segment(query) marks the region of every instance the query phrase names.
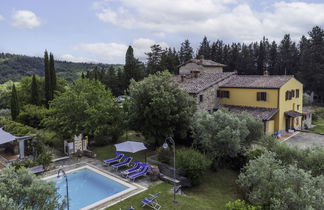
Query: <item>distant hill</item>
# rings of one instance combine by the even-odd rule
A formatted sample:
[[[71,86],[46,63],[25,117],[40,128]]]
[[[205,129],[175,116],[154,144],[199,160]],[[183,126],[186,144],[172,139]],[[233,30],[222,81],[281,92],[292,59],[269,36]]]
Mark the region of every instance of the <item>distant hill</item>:
[[[0,84],[10,80],[16,81],[20,79],[25,76],[30,76],[34,74],[41,76],[44,76],[44,65],[43,58],[20,55],[5,53],[0,53]],[[104,69],[108,68],[112,65],[108,64],[102,64],[82,63],[78,63],[62,61],[55,61],[55,67],[57,74],[57,76],[63,78],[69,82],[71,82],[81,76],[81,72],[85,72],[88,70],[93,70],[96,66],[106,68]],[[122,67],[122,65],[114,65],[112,66],[118,67]]]

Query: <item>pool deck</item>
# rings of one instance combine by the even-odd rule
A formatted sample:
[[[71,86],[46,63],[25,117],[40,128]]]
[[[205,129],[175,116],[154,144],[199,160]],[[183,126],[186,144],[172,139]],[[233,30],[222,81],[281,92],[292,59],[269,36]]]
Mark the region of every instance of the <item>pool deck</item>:
[[[61,167],[65,171],[69,171],[75,169],[85,166],[89,166],[99,171],[107,174],[125,182],[134,186],[135,186],[135,189],[129,192],[118,197],[101,204],[95,207],[89,209],[104,209],[128,198],[144,191],[150,186],[155,185],[160,183],[161,181],[152,182],[148,176],[146,176],[139,178],[134,182],[127,179],[121,177],[120,172],[115,170],[108,166],[104,166],[102,162],[98,160],[84,157],[81,158],[74,157],[70,158],[61,162],[57,162],[50,165],[51,170],[45,172],[39,177],[44,178],[57,174],[58,171]]]

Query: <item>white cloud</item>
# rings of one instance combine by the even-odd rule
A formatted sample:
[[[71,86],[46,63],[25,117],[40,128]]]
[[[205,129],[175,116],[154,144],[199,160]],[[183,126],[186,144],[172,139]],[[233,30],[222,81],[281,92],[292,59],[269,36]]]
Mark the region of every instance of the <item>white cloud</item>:
[[[69,54],[64,56],[65,60],[80,62],[80,61],[87,61],[107,63],[124,63],[125,55],[128,47],[129,46],[125,44],[119,43],[110,42],[112,43],[82,43],[75,46],[74,49],[80,51],[87,53],[95,59],[87,58],[87,60],[84,58],[78,59],[73,56]],[[134,56],[144,61],[146,57],[145,56],[145,52],[150,52],[150,47],[154,44],[159,44],[162,48],[166,48],[169,46],[164,42],[158,43],[153,40],[144,38],[134,39],[131,45],[134,49]]]
[[[246,1],[240,0],[156,0],[103,0],[95,2],[93,6],[97,10],[96,15],[101,21],[121,27],[129,29],[139,29],[146,30],[153,34],[163,35],[170,34],[181,34],[185,35],[190,34],[206,35],[211,38],[218,38],[226,40],[243,41],[253,41],[260,40],[264,35],[272,39],[281,39],[284,33],[291,33],[292,37],[296,37],[306,33],[315,25],[324,26],[324,3],[288,2],[281,1],[264,5],[259,2],[260,6],[266,8],[266,12],[259,11],[251,7]]]
[[[4,18],[1,14],[0,16],[0,21],[3,21],[4,19]]]
[[[37,27],[39,27],[42,23],[39,17],[35,16],[37,15],[31,11],[27,10],[17,10],[19,11],[15,11],[12,17],[13,22],[12,23],[13,26],[19,28],[24,28],[31,29]]]
[[[81,63],[87,62],[88,63],[90,62],[97,63],[99,62],[93,59],[91,59],[84,57],[76,57],[70,54],[65,54],[61,56],[57,59],[59,60],[64,61],[76,62]]]

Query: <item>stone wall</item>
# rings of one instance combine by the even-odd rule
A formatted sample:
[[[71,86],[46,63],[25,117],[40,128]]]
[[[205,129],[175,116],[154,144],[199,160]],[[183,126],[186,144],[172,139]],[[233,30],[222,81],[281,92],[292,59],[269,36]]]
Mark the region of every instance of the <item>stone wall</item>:
[[[228,77],[228,78],[202,91],[195,95],[194,96],[195,100],[196,98],[197,107],[197,111],[204,111],[202,110],[209,111],[213,111],[214,109],[218,109],[218,107],[220,103],[220,98],[217,98],[217,91],[219,87],[220,86],[227,82],[231,77]],[[200,100],[200,95],[204,96],[203,97],[203,101],[201,103]]]
[[[222,73],[223,71],[223,67],[204,67],[204,71],[206,72],[213,73]]]

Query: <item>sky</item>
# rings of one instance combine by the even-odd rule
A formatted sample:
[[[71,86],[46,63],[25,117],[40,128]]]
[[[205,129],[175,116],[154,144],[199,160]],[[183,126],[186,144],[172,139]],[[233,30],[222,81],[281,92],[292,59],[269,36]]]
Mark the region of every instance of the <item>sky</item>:
[[[53,0],[0,0],[0,52],[4,52],[34,56],[43,56],[45,49],[53,53],[56,59],[78,62],[124,63],[125,55],[128,46],[133,45],[135,56],[144,61],[145,57],[145,52],[149,52],[151,44],[160,44],[163,48],[170,47],[179,48],[184,39],[189,39],[193,48],[197,49],[204,36],[213,41],[220,39],[227,43],[236,42],[243,42],[247,43],[261,40],[264,35],[270,40],[280,41],[285,34],[289,33],[294,41],[298,41],[302,35],[306,35],[316,24],[324,29],[324,0],[307,0],[297,1],[285,0],[281,1],[271,0]]]

